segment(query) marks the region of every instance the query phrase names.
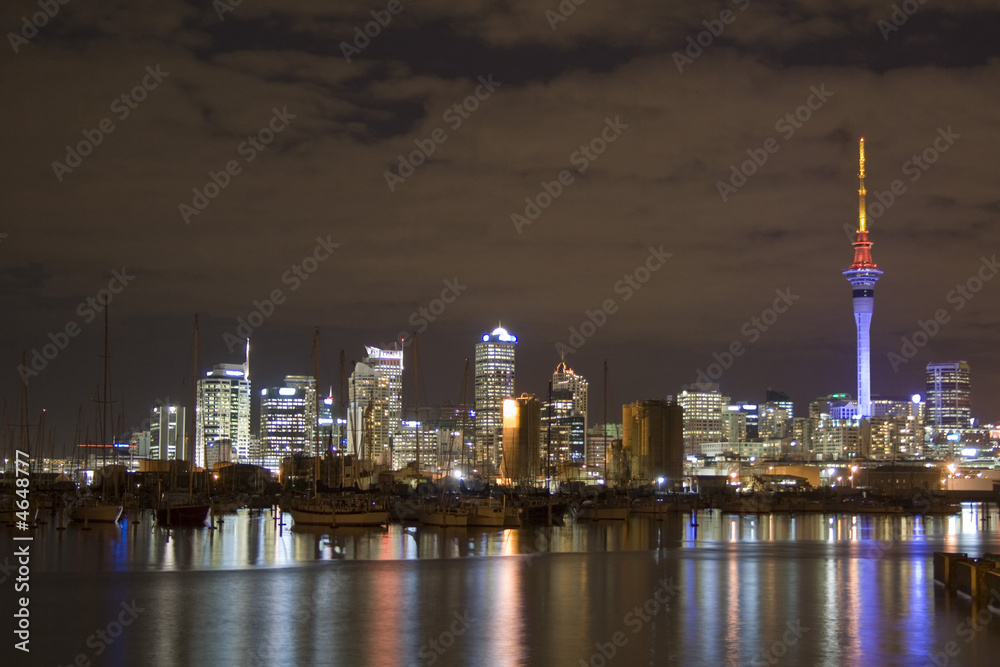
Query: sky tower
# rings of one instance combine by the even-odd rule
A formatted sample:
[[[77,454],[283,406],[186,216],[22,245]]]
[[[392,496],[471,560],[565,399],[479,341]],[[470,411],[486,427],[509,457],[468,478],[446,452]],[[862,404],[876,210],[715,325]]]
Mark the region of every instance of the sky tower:
[[[843,272],[853,288],[853,306],[857,332],[857,386],[858,418],[871,418],[870,359],[870,325],[873,312],[874,298],[874,287],[882,273],[872,259],[871,250],[872,243],[869,239],[866,222],[865,189],[864,181],[865,173],[864,141],[861,137],[859,144],[859,225],[854,243],[854,261],[850,268]]]

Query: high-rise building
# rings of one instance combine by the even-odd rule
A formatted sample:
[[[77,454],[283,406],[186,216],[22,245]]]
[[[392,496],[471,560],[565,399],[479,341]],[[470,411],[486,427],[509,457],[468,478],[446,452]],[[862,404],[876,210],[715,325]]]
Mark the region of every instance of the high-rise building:
[[[581,466],[585,463],[587,422],[588,390],[588,381],[561,362],[556,368],[551,381],[551,400],[547,400],[542,407],[542,429],[543,447],[542,455],[546,457],[549,464],[553,466],[568,463]]]
[[[266,453],[284,457],[298,451],[312,454],[315,447],[314,437],[316,425],[316,397],[315,380],[310,376],[302,376],[291,375],[285,377],[284,386],[261,389],[261,440]]]
[[[854,243],[854,261],[850,268],[843,272],[853,289],[853,307],[857,333],[857,385],[858,391],[857,408],[859,417],[866,418],[871,417],[870,352],[870,325],[873,313],[875,285],[883,273],[872,260],[871,251],[872,242],[868,238],[868,232],[866,222],[865,198],[866,192],[864,182],[865,173],[864,138],[859,143],[859,225]]]
[[[540,403],[534,395],[524,394],[517,398],[504,400],[502,408],[503,421],[502,434],[502,461],[500,469],[500,477],[508,483],[533,483],[539,475],[541,459],[539,455],[540,437]]]
[[[250,384],[247,363],[241,364],[218,364],[198,381],[197,392],[195,466],[206,466],[206,453],[209,449],[216,450],[220,441],[226,441],[226,446],[235,449],[235,455],[215,454],[216,460],[249,460],[250,436]]]
[[[180,460],[185,458],[184,450],[187,424],[185,419],[186,411],[184,407],[167,403],[159,403],[151,409],[149,432],[150,436],[148,457],[152,459],[169,460]]]
[[[794,406],[790,396],[782,392],[773,390],[769,388],[766,392],[765,397],[765,404],[773,404],[787,411],[788,419],[794,419]]]
[[[501,455],[502,431],[504,427],[503,407],[505,399],[514,398],[515,364],[515,346],[518,339],[500,325],[490,333],[482,335],[482,341],[475,345],[475,377],[474,382],[475,414],[475,436],[476,458],[481,461],[487,461],[495,470]]]
[[[747,439],[747,414],[741,410],[740,404],[728,405],[726,409],[723,413],[723,441],[731,443],[745,442]]]
[[[964,361],[928,363],[926,367],[926,423],[938,431],[967,429],[971,427],[971,385],[969,364]]]
[[[623,451],[628,460],[631,477],[639,483],[658,482],[663,477],[664,488],[679,488],[682,483],[684,454],[683,411],[679,405],[662,400],[646,400],[623,405]]]
[[[767,402],[762,407],[760,418],[760,437],[764,439],[779,439],[788,435],[790,424],[791,414],[786,404],[777,402]]]
[[[698,454],[702,443],[723,441],[728,435],[724,428],[723,409],[728,406],[729,397],[724,397],[716,389],[707,391],[692,391],[684,390],[677,396],[677,402],[683,410],[683,436],[685,457]]]
[[[350,455],[356,453],[363,459],[389,458],[390,446],[392,436],[399,428],[402,418],[402,388],[403,350],[384,350],[376,347],[366,346],[367,355],[363,361],[357,364],[349,380],[349,404],[347,431],[347,450]]]

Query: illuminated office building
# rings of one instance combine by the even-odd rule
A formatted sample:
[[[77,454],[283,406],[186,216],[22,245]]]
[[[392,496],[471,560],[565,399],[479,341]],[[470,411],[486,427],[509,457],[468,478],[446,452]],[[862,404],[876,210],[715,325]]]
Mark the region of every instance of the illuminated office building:
[[[187,424],[185,419],[186,411],[183,406],[161,403],[153,407],[150,416],[150,438],[148,446],[148,458],[164,460],[183,460]]]
[[[926,423],[937,431],[952,430],[957,431],[971,428],[972,423],[971,412],[971,385],[969,364],[964,361],[929,363],[926,367]]]
[[[232,447],[234,453],[212,454],[216,461],[233,460],[248,461],[250,453],[250,397],[249,364],[218,364],[197,382],[197,392],[195,465],[203,467],[206,463],[206,452],[210,449],[215,453],[220,446]]]
[[[390,440],[402,420],[402,388],[403,350],[386,350],[366,345],[366,356],[362,362],[357,363],[349,380],[348,393],[349,407],[347,421],[347,454],[357,454],[363,459],[369,460],[380,459],[388,461],[390,457]]]
[[[481,341],[475,345],[475,372],[474,383],[475,415],[475,440],[476,456],[479,461],[487,461],[496,470],[501,454],[502,432],[504,425],[503,410],[504,400],[514,397],[515,365],[515,346],[518,339],[500,325],[490,333],[483,335]]]
[[[684,390],[677,396],[677,403],[683,410],[683,436],[685,457],[700,453],[702,443],[723,441],[729,434],[723,416],[723,411],[728,405],[729,398],[721,395],[717,390],[703,391],[692,391]]]
[[[581,465],[585,462],[586,449],[588,386],[587,380],[569,369],[563,361],[556,368],[551,381],[551,400],[547,400],[542,406],[542,438],[543,456],[547,456],[549,463],[554,466],[566,463]]]
[[[313,453],[315,447],[314,438],[316,431],[316,391],[314,378],[310,376],[292,376],[286,376],[283,386],[261,389],[261,438],[266,451],[281,453],[287,455],[296,452]]]

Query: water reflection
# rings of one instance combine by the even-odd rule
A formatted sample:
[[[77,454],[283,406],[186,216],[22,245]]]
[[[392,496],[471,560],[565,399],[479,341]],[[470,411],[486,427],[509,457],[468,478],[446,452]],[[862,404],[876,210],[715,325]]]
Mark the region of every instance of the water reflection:
[[[931,553],[946,547],[977,553],[997,549],[996,511],[987,524],[974,512],[955,517],[697,514],[694,527],[688,514],[655,519],[488,530],[391,525],[387,528],[300,528],[278,515],[232,515],[216,530],[161,530],[142,517],[137,522],[91,529],[42,527],[34,541],[32,593],[46,614],[38,626],[39,658],[47,664],[69,664],[77,653],[88,653],[87,637],[114,617],[121,602],[135,599],[146,611],[106,656],[118,664],[184,665],[257,664],[393,665],[482,665],[679,664],[924,665],[950,641],[958,641],[962,652],[955,664],[985,664],[1000,653],[1000,622],[993,622],[966,643],[956,630],[974,612],[966,602],[938,594],[931,579]],[[663,602],[655,596],[665,580],[676,586]]]
[[[852,545],[850,553],[860,558],[879,559],[902,544],[935,542],[950,550],[968,551],[981,535],[991,534],[998,521],[996,509],[984,517],[979,507],[967,508],[958,516],[779,514],[737,515],[703,511],[697,514],[695,526],[687,514],[672,514],[660,519],[633,517],[626,521],[569,523],[565,526],[526,526],[515,529],[489,529],[391,524],[387,527],[305,527],[292,525],[290,517],[275,513],[228,515],[216,530],[187,528],[167,530],[154,525],[149,514],[115,525],[97,525],[86,531],[75,523],[60,531],[53,522],[37,529],[33,563],[41,571],[237,569],[286,566],[297,563],[343,560],[462,559],[471,557],[580,552],[595,553],[665,549],[697,549],[716,544],[773,543],[824,543],[837,547]]]

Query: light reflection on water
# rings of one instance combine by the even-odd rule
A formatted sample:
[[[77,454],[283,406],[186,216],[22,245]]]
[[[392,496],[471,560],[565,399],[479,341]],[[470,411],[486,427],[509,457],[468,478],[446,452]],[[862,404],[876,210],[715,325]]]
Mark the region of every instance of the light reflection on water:
[[[968,602],[942,595],[932,582],[933,551],[1000,552],[995,510],[989,523],[968,508],[956,517],[698,514],[695,527],[689,516],[505,530],[449,529],[394,525],[385,529],[291,529],[277,525],[269,514],[228,516],[219,530],[160,530],[146,520],[84,531],[75,526],[58,532],[52,524],[39,530],[32,548],[33,595],[43,620],[36,621],[37,657],[49,664],[68,664],[81,652],[97,664],[200,665],[260,664],[401,665],[600,665],[601,651],[615,653],[605,664],[749,665],[931,665],[928,655],[942,652],[947,641],[956,641],[961,653],[946,664],[993,664],[1000,653],[1000,617],[966,640],[960,625],[970,614]],[[147,611],[99,658],[85,640],[115,618],[121,602],[134,599]],[[662,607],[654,596],[665,577],[680,586]],[[451,634],[458,617],[468,621],[468,630]],[[803,628],[801,639],[785,642],[794,627]],[[2,531],[0,545],[10,554],[9,532]],[[656,608],[644,621],[635,611]]]
[[[821,542],[854,545],[852,553],[875,558],[900,545],[936,541],[951,550],[967,550],[966,544],[976,544],[984,533],[980,513],[966,508],[960,516],[920,517],[901,515],[738,515],[701,511],[694,527],[687,514],[674,514],[660,520],[632,516],[627,522],[572,523],[562,527],[528,526],[518,529],[447,528],[392,524],[387,528],[294,527],[289,516],[230,514],[217,529],[175,529],[169,532],[152,524],[149,515],[117,526],[100,525],[87,532],[75,523],[60,531],[51,522],[42,528],[34,557],[37,568],[57,571],[234,569],[238,568],[281,567],[320,560],[396,560],[498,556],[552,552],[597,552],[642,551],[660,548],[700,549],[720,543],[772,543]],[[986,528],[997,526],[996,510]]]

